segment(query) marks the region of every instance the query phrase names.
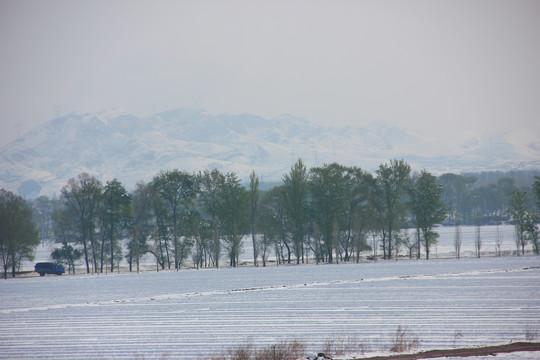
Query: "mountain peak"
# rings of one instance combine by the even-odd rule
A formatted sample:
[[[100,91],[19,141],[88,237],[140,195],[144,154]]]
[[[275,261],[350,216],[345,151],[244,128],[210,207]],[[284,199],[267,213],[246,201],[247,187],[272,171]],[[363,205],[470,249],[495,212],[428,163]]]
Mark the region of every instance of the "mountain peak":
[[[503,134],[498,137],[486,139],[469,138],[468,142],[453,144],[440,142],[387,123],[375,123],[366,128],[354,127],[323,127],[292,115],[284,115],[271,119],[249,114],[211,114],[202,109],[176,109],[142,118],[118,109],[108,109],[95,113],[73,113],[51,120],[0,149],[0,186],[13,191],[32,188],[32,197],[38,188],[41,194],[51,195],[59,192],[69,179],[84,171],[95,174],[103,183],[115,176],[131,190],[138,181],[150,181],[159,170],[179,168],[189,172],[215,168],[225,171],[236,171],[240,177],[247,178],[253,169],[267,180],[279,180],[300,156],[308,167],[335,162],[350,166],[358,166],[370,171],[392,158],[403,158],[417,168],[426,168],[431,171],[459,171],[489,169],[509,170],[514,167],[540,168],[540,144],[533,137],[524,145],[519,143],[520,135]]]

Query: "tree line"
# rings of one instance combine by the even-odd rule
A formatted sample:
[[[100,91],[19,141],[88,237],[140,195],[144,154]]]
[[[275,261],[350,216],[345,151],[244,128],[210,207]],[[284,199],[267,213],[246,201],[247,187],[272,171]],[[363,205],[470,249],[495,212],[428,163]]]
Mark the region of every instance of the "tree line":
[[[161,171],[148,183],[139,182],[131,193],[116,179],[103,183],[85,172],[69,180],[62,189],[58,200],[41,197],[33,202],[33,217],[26,226],[34,236],[27,241],[29,249],[35,247],[38,232],[42,239],[51,238],[64,245],[50,255],[55,261],[63,263],[72,271],[77,261],[83,260],[88,273],[116,271],[122,258],[127,260],[130,271],[138,270],[142,257],[151,253],[158,269],[180,269],[190,257],[196,267],[220,267],[220,259],[226,258],[230,267],[240,266],[244,235],[251,235],[254,265],[266,266],[271,253],[275,254],[277,263],[304,263],[312,259],[317,262],[360,261],[361,254],[367,252],[385,259],[396,257],[405,247],[410,257],[420,258],[422,251],[429,260],[430,250],[438,236],[433,226],[445,221],[455,225],[488,223],[492,221],[514,220],[522,251],[529,240],[538,254],[538,210],[534,205],[540,206],[540,178],[536,177],[531,189],[518,189],[511,178],[500,178],[497,183],[475,187],[475,178],[467,175],[444,174],[437,177],[427,171],[411,172],[411,166],[403,160],[392,160],[382,165],[372,174],[357,167],[349,167],[334,163],[308,169],[299,158],[289,172],[283,175],[281,183],[267,191],[260,190],[258,175],[253,171],[248,185],[244,186],[235,172],[224,173],[216,169],[195,173],[188,173],[177,169]],[[21,260],[31,258],[31,251],[16,250],[7,239],[23,242],[21,235],[5,235],[9,232],[2,222],[0,234],[2,259],[5,269],[11,265],[14,273]],[[9,203],[10,193],[3,190],[0,216],[4,216],[5,203]],[[18,198],[21,210],[31,208],[23,199]],[[401,229],[415,228],[413,239]]]

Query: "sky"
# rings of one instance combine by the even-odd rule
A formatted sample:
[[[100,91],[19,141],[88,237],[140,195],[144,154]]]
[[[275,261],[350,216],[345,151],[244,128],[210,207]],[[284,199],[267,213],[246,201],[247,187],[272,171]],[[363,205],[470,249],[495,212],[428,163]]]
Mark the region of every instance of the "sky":
[[[142,117],[176,108],[202,108],[211,113],[250,113],[269,118],[290,113],[324,126],[365,126],[374,122],[387,122],[434,137],[458,136],[463,133],[508,131],[540,122],[540,1],[533,0],[347,1],[288,0],[252,1],[22,0],[0,0],[0,147],[17,138],[17,131],[23,133],[56,117],[77,111],[92,112],[115,107]]]

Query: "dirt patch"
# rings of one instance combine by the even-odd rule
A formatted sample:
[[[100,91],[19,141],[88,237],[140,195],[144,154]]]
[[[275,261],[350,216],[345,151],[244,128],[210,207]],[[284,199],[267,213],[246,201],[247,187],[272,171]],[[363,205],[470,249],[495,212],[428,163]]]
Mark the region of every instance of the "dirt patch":
[[[441,350],[433,350],[412,354],[400,354],[385,356],[380,356],[365,358],[358,358],[364,360],[411,360],[437,358],[452,357],[462,357],[483,356],[494,355],[500,353],[507,353],[521,351],[540,351],[540,343],[522,342],[501,345],[472,348],[465,348]]]

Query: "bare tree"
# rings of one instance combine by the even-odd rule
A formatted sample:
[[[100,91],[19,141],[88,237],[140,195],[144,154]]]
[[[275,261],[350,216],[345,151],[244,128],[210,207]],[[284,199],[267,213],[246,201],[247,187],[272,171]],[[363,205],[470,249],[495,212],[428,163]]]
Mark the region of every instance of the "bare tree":
[[[455,223],[454,243],[454,247],[457,259],[460,259],[460,254],[461,250],[462,240],[461,226],[459,222],[459,220],[458,219]]]
[[[501,248],[503,241],[503,235],[500,229],[499,225],[497,225],[496,228],[496,236],[495,240],[496,252],[497,256],[500,257],[502,256]]]
[[[475,244],[474,242],[475,247],[476,257],[479,258],[481,257],[481,252],[480,254],[482,242],[481,235],[481,223],[477,223],[475,227]]]

